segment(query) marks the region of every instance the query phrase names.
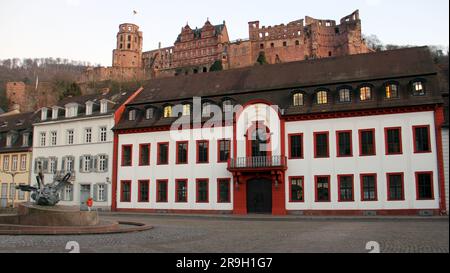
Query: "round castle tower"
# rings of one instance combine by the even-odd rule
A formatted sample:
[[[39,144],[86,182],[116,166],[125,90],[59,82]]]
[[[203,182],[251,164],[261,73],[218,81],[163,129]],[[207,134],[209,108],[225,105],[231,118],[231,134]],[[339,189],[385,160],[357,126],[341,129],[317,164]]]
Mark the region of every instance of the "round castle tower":
[[[128,68],[138,68],[142,67],[142,57],[143,39],[143,35],[141,31],[139,31],[139,26],[134,24],[126,23],[119,26],[119,31],[117,35],[117,46],[113,53],[113,67]]]

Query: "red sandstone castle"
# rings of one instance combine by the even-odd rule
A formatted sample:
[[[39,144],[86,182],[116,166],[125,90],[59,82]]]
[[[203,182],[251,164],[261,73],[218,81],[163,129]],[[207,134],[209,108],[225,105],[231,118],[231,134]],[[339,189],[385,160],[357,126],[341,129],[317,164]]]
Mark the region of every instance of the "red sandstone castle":
[[[122,81],[139,80],[174,76],[182,74],[192,74],[209,72],[214,64],[220,62],[224,70],[251,66],[256,64],[259,59],[271,64],[304,60],[366,53],[371,51],[363,41],[361,31],[361,22],[358,11],[341,19],[339,24],[332,20],[320,20],[309,17],[301,20],[275,26],[261,27],[259,21],[249,22],[249,39],[230,41],[225,21],[219,25],[212,25],[208,20],[202,28],[192,28],[188,25],[182,28],[174,46],[143,52],[143,34],[137,25],[127,23],[119,26],[116,48],[113,52],[113,66],[106,68],[90,68],[82,75],[80,82],[85,83],[95,81],[113,80]]]

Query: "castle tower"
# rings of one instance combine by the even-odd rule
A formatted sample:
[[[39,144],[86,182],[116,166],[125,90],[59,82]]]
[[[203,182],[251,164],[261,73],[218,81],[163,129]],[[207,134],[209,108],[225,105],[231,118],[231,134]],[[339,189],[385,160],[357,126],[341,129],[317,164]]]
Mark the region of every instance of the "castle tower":
[[[119,25],[119,31],[117,35],[117,46],[113,53],[113,67],[128,68],[138,68],[142,67],[142,57],[143,39],[143,35],[138,26],[134,24],[127,23]]]

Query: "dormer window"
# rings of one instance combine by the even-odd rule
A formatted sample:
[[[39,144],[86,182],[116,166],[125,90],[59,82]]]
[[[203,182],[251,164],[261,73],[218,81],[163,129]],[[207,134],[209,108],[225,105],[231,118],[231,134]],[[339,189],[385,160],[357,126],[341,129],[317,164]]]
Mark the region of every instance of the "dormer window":
[[[129,113],[129,117],[128,117],[130,121],[132,121],[136,120],[136,110],[132,109],[134,110],[130,110]]]
[[[322,91],[317,92],[316,97],[316,103],[320,105],[327,104],[328,104],[328,92],[324,90]]]
[[[25,147],[29,146],[29,138],[30,134],[28,133],[24,133],[23,136],[23,141],[22,145]]]
[[[360,88],[360,101],[367,101],[372,99],[372,88],[369,86],[365,86]]]
[[[105,113],[108,111],[108,102],[104,100],[102,102],[101,100],[100,107],[100,113],[104,114]]]
[[[202,115],[204,117],[209,117],[211,113],[211,103],[209,102],[205,102],[204,104],[203,102]]]
[[[228,99],[224,101],[223,104],[223,108],[224,112],[232,112],[233,110],[233,104],[232,100]]]
[[[8,134],[6,140],[6,147],[11,147],[12,145],[12,135],[10,134]]]
[[[149,108],[147,109],[146,110],[146,119],[148,120],[153,118],[154,110],[153,108]]]
[[[424,86],[422,82],[421,81],[417,81],[412,84],[412,91],[414,96],[424,96],[425,94]]]
[[[183,111],[182,115],[185,116],[189,116],[191,113],[191,105],[189,104],[184,104],[183,107]]]
[[[343,103],[350,102],[351,102],[351,93],[350,89],[346,88],[343,88],[339,90],[339,102]]]
[[[58,107],[53,107],[52,112],[52,119],[54,120],[58,119],[58,111],[59,111]]]
[[[41,120],[43,121],[47,120],[48,109],[46,108],[42,108],[41,113]]]
[[[295,93],[293,96],[293,106],[303,106],[304,104],[304,97],[303,93]]]
[[[78,113],[78,106],[75,104],[69,104],[71,105],[66,105],[66,118],[69,118],[76,117]]]
[[[86,105],[86,114],[87,116],[92,115],[93,111],[93,103],[91,102],[87,102]]]
[[[398,98],[398,85],[396,84],[387,84],[385,88],[385,93],[386,99]]]
[[[172,106],[165,106],[164,109],[164,118],[168,118],[172,117]]]

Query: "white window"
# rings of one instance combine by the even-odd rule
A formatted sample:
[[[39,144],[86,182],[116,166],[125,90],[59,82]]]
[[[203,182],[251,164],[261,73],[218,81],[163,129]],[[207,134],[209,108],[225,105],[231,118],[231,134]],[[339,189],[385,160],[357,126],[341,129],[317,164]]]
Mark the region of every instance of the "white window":
[[[15,192],[15,183],[11,183],[10,186],[9,198],[12,200],[13,200],[17,199],[15,197],[16,190]]]
[[[41,120],[43,121],[47,120],[47,115],[48,109],[46,108],[42,108],[41,113]]]
[[[87,102],[86,105],[86,115],[92,115],[93,109],[93,103],[91,102]]]
[[[168,118],[172,117],[172,106],[168,106],[164,107],[164,118]]]
[[[51,141],[50,145],[52,146],[56,146],[57,144],[57,133],[58,132],[54,131],[52,132],[51,133]]]
[[[40,145],[41,147],[45,147],[46,145],[46,134],[45,132],[41,132],[40,135]]]
[[[191,112],[191,109],[190,104],[186,104],[184,105],[183,106],[183,111],[182,115],[185,116],[189,116]]]
[[[2,183],[1,186],[1,198],[5,199],[7,198],[8,188],[8,184],[6,183]]]
[[[3,158],[3,169],[4,171],[8,171],[10,167],[10,156],[8,155],[4,155]]]
[[[24,133],[23,136],[23,146],[25,147],[29,146],[29,138],[30,134],[28,133]]]
[[[83,160],[81,161],[83,162],[82,165],[82,171],[85,172],[89,172],[91,171],[92,161],[92,157],[90,156],[84,156]]]
[[[413,95],[417,96],[421,96],[425,95],[424,87],[422,82],[418,81],[413,83]]]
[[[18,165],[18,157],[19,156],[15,155],[13,156],[12,157],[12,165],[11,170],[13,171],[17,171]]]
[[[107,112],[108,110],[108,102],[106,101],[102,101],[100,107],[100,113],[102,113],[102,114]]]
[[[66,160],[66,166],[65,166],[66,168],[65,169],[69,172],[73,172],[74,170],[74,157],[67,157]]]
[[[69,185],[65,187],[63,192],[63,196],[62,197],[63,201],[72,201],[73,187],[72,185]]]
[[[50,173],[56,173],[57,169],[57,159],[53,157],[51,158],[50,159]]]
[[[150,108],[146,110],[146,119],[152,119],[153,117],[153,110],[154,109]]]
[[[293,105],[296,106],[303,106],[304,104],[304,98],[302,93],[297,93],[293,95]]]
[[[67,144],[70,145],[74,144],[74,130],[72,129],[68,130],[67,131]]]
[[[100,155],[98,158],[99,162],[98,160],[98,171],[102,172],[106,172],[108,167],[107,165],[108,163],[108,156],[106,155]]]
[[[98,202],[102,202],[106,201],[106,188],[104,184],[99,184],[98,187],[97,200]]]
[[[130,110],[129,113],[129,120],[132,121],[136,119],[136,110]]]
[[[85,131],[85,143],[92,143],[92,129],[90,128],[86,128]]]
[[[8,134],[6,140],[6,145],[7,147],[11,147],[12,145],[12,135]]]
[[[27,160],[27,155],[21,155],[21,159],[20,168],[22,171],[26,170]]]
[[[67,105],[66,108],[66,116],[67,118],[76,117],[78,113],[78,106],[76,105]]]
[[[102,142],[106,142],[107,140],[107,128],[105,127],[100,127],[100,141]]]

